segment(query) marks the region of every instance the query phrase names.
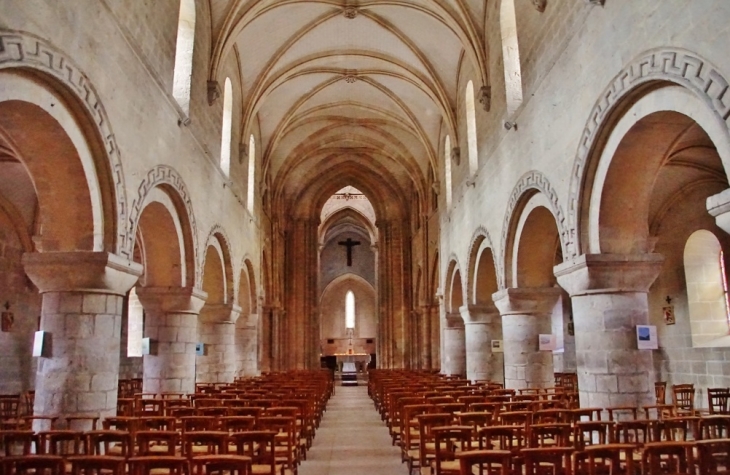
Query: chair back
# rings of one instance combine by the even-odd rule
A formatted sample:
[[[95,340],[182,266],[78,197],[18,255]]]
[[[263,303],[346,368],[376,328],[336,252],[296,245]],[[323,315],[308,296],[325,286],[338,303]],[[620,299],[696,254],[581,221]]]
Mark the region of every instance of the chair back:
[[[708,407],[710,414],[726,414],[730,413],[729,401],[730,401],[730,388],[707,388],[708,402]]]
[[[92,456],[120,456],[126,458],[130,457],[133,448],[132,439],[130,433],[125,431],[99,430],[97,431],[89,431],[84,434],[85,440],[85,454]]]
[[[276,431],[264,431],[258,430],[254,431],[237,432],[230,435],[230,439],[236,448],[236,455],[246,456],[251,458],[253,469],[259,474],[276,475],[275,444]]]
[[[574,456],[574,475],[599,475],[603,474],[620,475],[635,475],[633,452],[635,447],[631,444],[607,444],[605,445],[594,445],[585,447],[585,450],[577,451]]]
[[[474,473],[482,473],[490,475],[509,475],[511,472],[511,452],[502,450],[473,450],[455,454],[456,458],[460,464],[460,475],[471,475]]]
[[[714,440],[705,440],[696,442],[696,446],[698,458],[699,473],[703,475],[717,475],[730,473],[730,440],[726,439],[716,439]]]
[[[672,386],[672,401],[677,411],[694,412],[694,402],[695,390],[693,384],[678,384]]]
[[[179,442],[179,434],[175,431],[138,431],[135,435],[137,446],[137,455],[141,457],[152,456],[174,456],[176,453],[176,448]]]
[[[8,474],[23,475],[65,475],[65,466],[63,458],[59,456],[47,455],[29,455],[20,457],[13,457],[6,460],[4,464],[4,468]]]
[[[643,472],[644,475],[658,475],[662,474],[683,475],[693,475],[693,465],[692,448],[691,444],[684,442],[653,442],[645,445],[642,458]]]
[[[175,456],[143,456],[139,457],[134,457],[129,459],[130,470],[129,475],[152,475],[152,471],[160,472],[164,470],[167,471],[167,475],[189,475],[190,473],[188,458]]]
[[[246,456],[230,455],[207,455],[193,458],[191,462],[192,474],[195,475],[250,475],[252,468],[251,458]]]
[[[106,475],[126,475],[126,458],[122,457],[100,455],[86,456],[79,456],[70,458],[72,475],[101,475],[102,473]]]

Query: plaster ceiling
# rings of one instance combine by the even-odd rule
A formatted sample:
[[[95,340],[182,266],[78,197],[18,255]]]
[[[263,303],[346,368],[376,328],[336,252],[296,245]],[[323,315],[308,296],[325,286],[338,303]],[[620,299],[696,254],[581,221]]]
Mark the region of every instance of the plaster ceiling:
[[[214,38],[211,78],[221,81],[218,70],[231,54],[238,54],[242,84],[242,138],[257,132],[265,180],[273,189],[274,198],[292,201],[345,157],[375,175],[386,168],[389,189],[398,189],[402,199],[414,192],[425,196],[429,164],[438,170],[438,151],[442,128],[453,137],[457,137],[454,124],[458,92],[458,77],[463,61],[468,61],[480,77],[476,89],[487,83],[483,39],[485,0],[375,0],[354,2],[349,0],[209,0]]]

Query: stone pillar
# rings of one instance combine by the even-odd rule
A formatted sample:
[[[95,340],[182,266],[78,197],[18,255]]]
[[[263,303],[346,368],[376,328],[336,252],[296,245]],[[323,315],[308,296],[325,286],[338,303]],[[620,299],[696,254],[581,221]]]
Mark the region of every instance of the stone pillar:
[[[551,314],[560,297],[560,288],[507,288],[493,294],[493,300],[502,317],[502,328],[504,347],[504,365],[505,387],[517,389],[550,387],[554,386],[553,356],[551,351],[539,351],[539,334],[551,334],[552,330]]]
[[[647,292],[661,270],[663,258],[660,254],[627,255],[605,254],[581,255],[554,268],[559,284],[571,294],[575,333],[577,368],[581,405],[585,407],[639,406],[653,403],[655,399],[653,384],[655,377],[651,350],[637,350],[636,325],[649,324]]]
[[[447,314],[445,324],[443,331],[444,344],[443,345],[444,351],[441,368],[442,374],[451,375],[464,375],[466,371],[465,331],[463,322],[459,314]]]
[[[178,393],[192,393],[195,389],[196,362],[195,347],[197,340],[197,321],[199,313],[208,295],[200,289],[188,287],[142,287],[137,289],[137,294],[145,310],[145,336],[152,340],[150,354],[144,355],[143,370],[143,391],[147,393],[173,392]]]
[[[259,347],[259,331],[262,327],[259,323],[259,314],[253,313],[254,314],[241,315],[236,322],[235,343],[235,349],[237,356],[237,376],[257,376],[259,373],[258,361]]]
[[[503,353],[493,353],[491,347],[491,340],[502,340],[501,316],[495,307],[468,305],[459,308],[464,324],[465,332],[466,375],[468,380],[487,380],[500,382],[504,381],[503,360]]]
[[[235,341],[235,325],[242,309],[238,305],[224,304],[205,305],[200,312],[198,323],[198,330],[199,342],[204,343],[204,354],[196,356],[196,383],[229,383],[233,382],[237,369]]]
[[[41,330],[46,332],[45,353],[39,360],[36,374],[34,416],[85,415],[108,417],[116,415],[119,364],[120,360],[120,335],[124,296],[142,273],[142,266],[114,255],[102,252],[51,252],[24,254],[23,259],[24,270],[42,294]]]

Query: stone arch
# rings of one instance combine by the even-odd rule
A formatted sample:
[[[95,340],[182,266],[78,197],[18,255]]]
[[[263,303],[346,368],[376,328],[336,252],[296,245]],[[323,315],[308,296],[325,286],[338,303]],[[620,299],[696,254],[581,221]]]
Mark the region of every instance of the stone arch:
[[[144,268],[144,273],[138,284],[145,287],[185,287],[192,269],[190,260],[186,258],[186,253],[183,226],[173,200],[168,191],[162,187],[154,187],[147,193],[140,209],[140,213],[135,230],[137,236],[136,245],[132,252],[134,258],[140,257]]]
[[[197,235],[197,230],[195,218],[192,208],[192,204],[189,194],[182,178],[174,169],[165,165],[158,165],[149,171],[138,188],[138,195],[132,203],[128,225],[128,232],[135,235],[142,211],[148,198],[154,189],[158,188],[168,195],[172,201],[176,215],[179,220],[182,234],[182,253],[186,271],[183,285],[202,288],[202,260],[200,265],[196,265]],[[128,249],[127,255],[133,256],[133,249]],[[129,241],[133,247],[134,241]]]
[[[111,125],[104,106],[93,84],[79,67],[63,53],[41,38],[23,31],[0,30],[0,71],[16,71],[32,75],[35,79],[51,85],[56,93],[68,103],[87,143],[93,162],[96,179],[93,185],[98,190],[99,204],[98,216],[104,220],[97,224],[100,228],[97,234],[102,238],[102,249],[132,259],[130,252],[134,245],[134,235],[124,224],[127,220],[128,207],[120,154]]]
[[[450,257],[448,269],[446,274],[447,278],[444,284],[444,291],[445,305],[448,313],[457,313],[459,309],[464,303],[465,299],[465,295],[463,283],[460,271],[461,267],[458,262],[458,258],[453,253]]]
[[[466,287],[467,297],[467,301],[470,305],[489,306],[494,305],[492,298],[492,294],[497,291],[499,287],[497,283],[497,262],[494,258],[494,247],[488,231],[482,225],[474,233],[469,250],[469,265],[468,263],[469,274]]]
[[[255,272],[250,257],[246,256],[241,265],[237,297],[237,303],[242,309],[242,315],[257,313],[257,293]]]
[[[502,272],[498,273],[499,288],[513,286],[515,272],[514,265],[516,261],[515,251],[515,245],[519,243],[518,226],[528,218],[529,211],[533,210],[532,205],[544,207],[552,214],[557,230],[561,256],[566,256],[566,242],[567,230],[564,215],[556,192],[548,180],[542,173],[533,170],[523,175],[512,191],[503,223],[502,230],[500,257]],[[538,193],[540,197],[534,198]],[[524,214],[527,209],[528,213]]]
[[[208,270],[208,258],[211,247],[216,250],[220,264],[220,275],[215,279],[221,278],[220,282],[215,282],[222,294],[222,301],[216,303],[226,304],[231,303],[234,299],[233,273],[231,261],[230,242],[223,228],[219,225],[215,225],[208,234],[205,251],[199,253],[204,256],[205,261],[202,265],[202,277],[204,285],[206,281],[206,270]],[[217,292],[214,290],[212,296],[210,291],[206,290],[209,296],[209,302],[214,303]],[[219,269],[215,266],[215,273]]]
[[[639,55],[617,74],[599,97],[591,111],[578,146],[571,176],[567,230],[568,242],[566,257],[573,257],[590,251],[588,218],[595,173],[604,149],[617,123],[641,97],[668,86],[678,86],[688,91],[695,101],[699,101],[704,106],[705,112],[698,112],[706,117],[701,124],[716,146],[726,169],[730,163],[730,134],[727,129],[730,118],[730,101],[726,93],[729,82],[718,68],[696,53],[678,48],[664,47],[647,51]]]
[[[469,250],[467,266],[468,272],[466,280],[466,301],[470,304],[476,304],[480,282],[479,276],[490,274],[482,274],[488,270],[481,266],[487,263],[481,261],[482,257],[486,258],[487,254],[483,254],[488,250],[489,254],[493,254],[493,245],[490,234],[484,226],[479,226],[472,236]],[[496,261],[492,255],[491,273],[493,273],[495,282],[498,271],[496,265]],[[491,293],[489,296],[491,300]]]

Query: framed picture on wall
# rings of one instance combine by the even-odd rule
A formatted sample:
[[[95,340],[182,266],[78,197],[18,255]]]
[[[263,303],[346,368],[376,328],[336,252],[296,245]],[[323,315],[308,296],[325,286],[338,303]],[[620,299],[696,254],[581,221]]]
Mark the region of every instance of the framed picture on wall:
[[[663,317],[666,325],[673,325],[676,323],[674,311],[674,305],[671,305],[663,307]]]

